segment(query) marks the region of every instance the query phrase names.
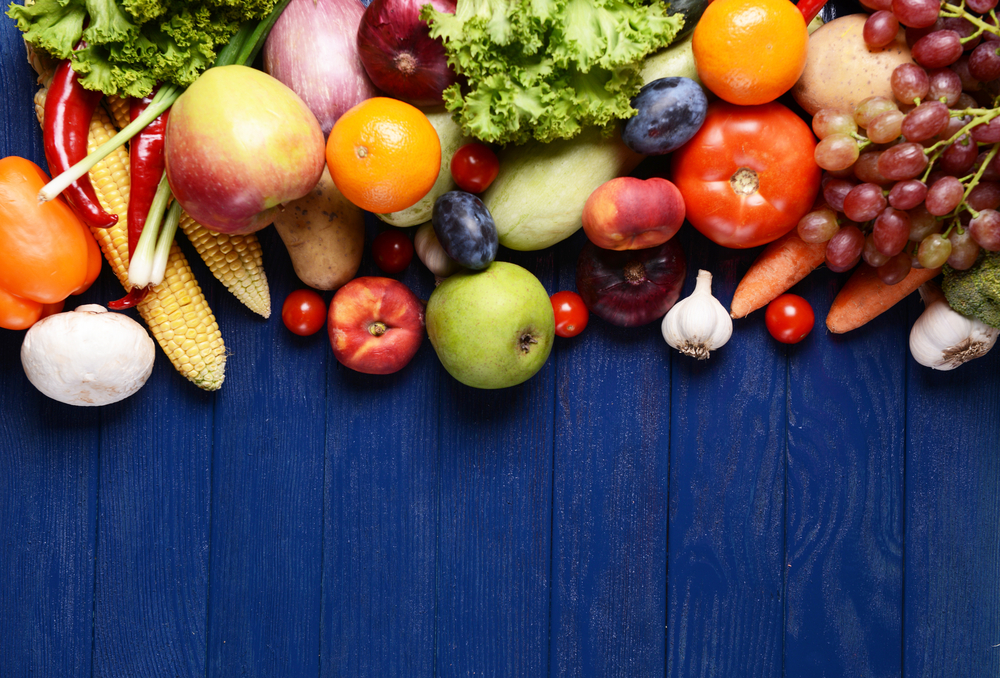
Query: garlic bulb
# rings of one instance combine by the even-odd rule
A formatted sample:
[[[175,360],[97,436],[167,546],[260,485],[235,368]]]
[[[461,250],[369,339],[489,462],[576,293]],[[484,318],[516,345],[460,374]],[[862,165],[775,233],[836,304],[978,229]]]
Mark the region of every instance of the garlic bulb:
[[[720,348],[731,338],[733,327],[732,318],[720,302],[711,293],[712,274],[704,270],[699,270],[694,291],[690,296],[677,302],[664,317],[661,328],[664,339],[672,347],[684,354],[702,360],[708,358],[711,351]]]
[[[441,245],[435,233],[431,222],[427,222],[418,228],[414,237],[414,248],[418,257],[431,272],[438,278],[445,278],[458,271],[461,267],[456,261],[447,254]]]
[[[938,286],[933,283],[926,283],[918,289],[926,307],[912,327],[909,340],[910,351],[915,360],[924,366],[939,370],[951,370],[968,361],[985,355],[996,343],[1000,330],[989,326],[976,319],[960,314],[952,309]]]

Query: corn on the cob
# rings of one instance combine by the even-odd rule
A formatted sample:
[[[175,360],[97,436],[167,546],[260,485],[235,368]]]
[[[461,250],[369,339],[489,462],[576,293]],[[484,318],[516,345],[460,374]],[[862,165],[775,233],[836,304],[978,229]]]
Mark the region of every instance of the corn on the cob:
[[[223,383],[226,358],[226,351],[218,325],[181,249],[175,242],[171,248],[164,281],[150,290],[137,309],[153,335],[177,370],[188,379],[205,390],[217,390]],[[89,175],[104,209],[119,216],[119,222],[109,229],[91,229],[105,256],[122,285],[128,290],[127,204],[130,187],[127,150],[120,147],[95,166]],[[88,147],[91,152],[117,132],[109,116],[99,107],[91,123]],[[45,90],[41,89],[34,97],[36,114],[41,124],[44,108]]]
[[[227,234],[211,231],[183,212],[179,226],[214,276],[244,305],[265,318],[269,318],[271,311],[269,288],[262,261],[262,251],[256,234]],[[105,103],[119,129],[129,123],[129,105],[126,99],[116,96],[105,97]]]

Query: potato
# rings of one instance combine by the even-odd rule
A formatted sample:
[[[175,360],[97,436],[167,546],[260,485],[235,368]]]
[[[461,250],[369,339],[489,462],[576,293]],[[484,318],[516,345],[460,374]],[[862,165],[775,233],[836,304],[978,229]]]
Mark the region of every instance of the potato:
[[[880,50],[869,50],[863,39],[863,30],[868,14],[852,14],[835,19],[814,31],[809,39],[807,59],[804,71],[792,91],[793,97],[810,116],[822,109],[835,109],[853,113],[856,104],[868,97],[878,95],[893,99],[890,81],[893,70],[901,63],[913,63],[902,29],[892,43]]]
[[[350,281],[358,271],[363,253],[365,232],[363,211],[348,201],[335,186],[328,170],[324,170],[321,180],[312,191],[304,197],[286,204],[275,219],[274,224],[289,253],[296,274],[303,283],[318,290],[335,290]]]

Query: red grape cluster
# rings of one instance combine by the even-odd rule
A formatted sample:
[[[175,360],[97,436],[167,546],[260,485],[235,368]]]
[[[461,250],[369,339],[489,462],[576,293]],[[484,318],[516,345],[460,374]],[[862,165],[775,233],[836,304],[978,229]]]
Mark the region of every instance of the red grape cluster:
[[[891,285],[904,279],[912,267],[936,268],[946,264],[959,271],[973,266],[981,250],[1000,251],[1000,48],[1000,30],[994,10],[998,0],[965,0],[960,6],[938,0],[861,0],[872,11],[864,27],[863,38],[871,49],[891,44],[903,26],[914,62],[897,66],[891,77],[892,98],[875,96],[860,102],[852,113],[821,109],[811,121],[819,141],[815,151],[816,162],[823,168],[822,203],[799,222],[798,233],[806,242],[827,242],[827,265],[834,271],[847,271],[862,260],[876,268],[882,281]]]

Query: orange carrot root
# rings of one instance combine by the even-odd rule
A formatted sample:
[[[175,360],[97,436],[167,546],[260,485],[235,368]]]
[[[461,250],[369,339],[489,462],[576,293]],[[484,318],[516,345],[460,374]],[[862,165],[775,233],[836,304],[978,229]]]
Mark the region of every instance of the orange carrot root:
[[[935,277],[942,269],[912,269],[905,279],[894,285],[887,285],[880,280],[875,269],[862,262],[845,284],[833,301],[825,323],[830,332],[840,334],[859,328],[914,292],[924,283]]]
[[[743,318],[753,311],[763,307],[807,276],[812,271],[823,263],[825,259],[826,243],[808,243],[802,240],[794,230],[767,246],[753,263],[736,288],[731,304],[731,318]]]

